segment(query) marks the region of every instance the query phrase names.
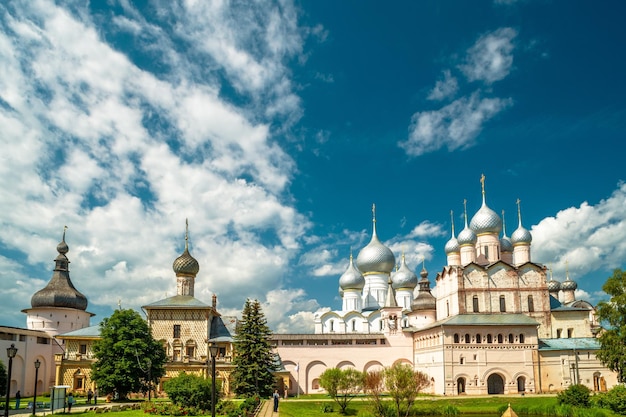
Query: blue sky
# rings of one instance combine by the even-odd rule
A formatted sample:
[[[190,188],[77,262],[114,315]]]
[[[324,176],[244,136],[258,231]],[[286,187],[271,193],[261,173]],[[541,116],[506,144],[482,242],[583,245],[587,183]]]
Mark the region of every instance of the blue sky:
[[[311,331],[314,311],[339,308],[338,279],[347,266],[351,248],[356,255],[371,236],[371,204],[376,203],[379,237],[415,270],[423,257],[432,281],[445,264],[444,245],[450,235],[450,209],[460,231],[464,198],[471,218],[481,204],[480,175],[485,174],[488,206],[504,213],[509,236],[518,225],[516,200],[520,198],[523,224],[533,233],[532,260],[551,265],[556,279],[564,279],[567,262],[570,277],[579,283],[579,296],[597,303],[603,296],[601,286],[614,268],[623,268],[626,255],[626,188],[623,161],[626,126],[626,61],[623,50],[626,33],[623,2],[558,2],[538,0],[381,2],[367,1],[256,2],[162,1],[55,2],[38,0],[0,4],[0,276],[2,280],[3,325],[24,326],[31,295],[49,281],[58,242],[66,225],[72,281],[88,298],[97,323],[118,305],[135,308],[176,293],[172,264],[184,247],[185,218],[189,219],[191,252],[200,263],[195,296],[209,304],[214,292],[222,314],[238,314],[247,296],[262,301],[272,329],[279,332]]]

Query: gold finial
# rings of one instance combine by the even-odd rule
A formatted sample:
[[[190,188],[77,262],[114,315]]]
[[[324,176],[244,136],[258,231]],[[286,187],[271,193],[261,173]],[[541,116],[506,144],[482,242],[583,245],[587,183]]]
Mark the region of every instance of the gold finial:
[[[567,259],[566,260],[565,262],[566,266],[566,280],[569,280],[569,263]]]
[[[66,226],[64,226],[63,233],[62,241],[65,241],[66,230],[69,228]]]
[[[422,256],[423,269],[425,269],[425,258],[426,257]]]
[[[506,236],[506,232],[505,219],[505,210],[502,210],[502,215],[503,231],[503,236]]]
[[[375,204],[372,204],[372,208],[373,220],[374,224],[376,221],[376,208]]]
[[[353,250],[351,246],[350,248],[350,260],[351,264],[353,260]]]
[[[485,195],[485,182],[486,176],[485,178],[484,172],[481,176],[480,181],[481,182],[482,194]]]

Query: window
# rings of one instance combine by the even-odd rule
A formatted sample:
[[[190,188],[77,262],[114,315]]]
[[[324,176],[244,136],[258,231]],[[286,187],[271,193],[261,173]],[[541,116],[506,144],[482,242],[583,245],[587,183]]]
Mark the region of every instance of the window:
[[[502,334],[498,334],[497,339],[498,343],[503,343],[503,336]]]
[[[461,356],[459,362],[462,366],[465,362],[465,358]]]
[[[473,296],[473,301],[472,299],[473,305],[473,312],[478,313],[479,311],[479,305],[478,298],[477,296]]]
[[[528,311],[530,312],[534,312],[534,304],[532,295],[529,295],[528,298]]]
[[[556,338],[561,338],[562,330],[563,329],[557,329],[556,334]]]
[[[329,322],[329,327],[331,332],[335,331],[334,330],[334,322],[335,321],[331,320]]]
[[[506,312],[506,306],[505,297],[506,296],[502,295],[500,297],[500,312]]]
[[[568,338],[572,338],[573,336],[573,328],[568,328],[567,331],[567,336]]]
[[[465,343],[469,343],[471,342],[471,338],[469,334],[465,334],[465,338],[464,336]]]
[[[488,334],[487,337],[487,343],[490,344],[493,342],[493,339],[491,334]]]
[[[524,334],[520,334],[519,337],[519,341],[520,343],[524,343],[525,342],[525,338]]]
[[[508,337],[508,343],[514,343],[514,338],[513,334],[509,334]]]
[[[352,330],[353,332],[356,331],[356,321],[354,318],[351,323],[352,327]]]
[[[489,252],[488,248],[489,250],[488,246],[485,246],[484,249],[485,258],[489,259]]]
[[[195,347],[193,346],[186,346],[186,356],[192,358],[196,355],[194,355]]]
[[[480,343],[479,344],[482,342],[482,338],[481,334],[477,334],[476,337],[476,343]]]
[[[453,338],[454,342],[455,343],[459,343],[459,334],[454,334]]]
[[[49,344],[50,340],[47,338],[41,337],[37,337],[37,344]]]
[[[449,301],[446,301],[446,304],[447,316],[450,316],[450,310]]]
[[[176,323],[173,327],[173,337],[176,338],[180,338],[181,336],[181,325],[177,324]]]
[[[87,352],[87,345],[85,344],[80,344],[79,347],[79,353],[82,354],[86,354]]]

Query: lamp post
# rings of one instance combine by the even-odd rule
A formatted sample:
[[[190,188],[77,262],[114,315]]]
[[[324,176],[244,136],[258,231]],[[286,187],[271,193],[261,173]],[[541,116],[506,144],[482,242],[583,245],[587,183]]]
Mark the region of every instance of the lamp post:
[[[218,353],[218,346],[213,343],[209,343],[209,349],[211,357],[212,386],[211,397],[211,417],[215,417],[216,389],[216,357]]]
[[[13,343],[7,350],[7,355],[9,359],[8,365],[7,380],[6,397],[4,415],[5,417],[9,417],[9,403],[11,379],[12,367],[12,360],[16,355],[18,350]]]
[[[36,411],[37,401],[36,402],[37,394],[37,393],[38,371],[40,367],[41,363],[39,359],[38,359],[34,362],[35,370],[35,377],[34,392],[32,414],[34,416],[36,415]]]

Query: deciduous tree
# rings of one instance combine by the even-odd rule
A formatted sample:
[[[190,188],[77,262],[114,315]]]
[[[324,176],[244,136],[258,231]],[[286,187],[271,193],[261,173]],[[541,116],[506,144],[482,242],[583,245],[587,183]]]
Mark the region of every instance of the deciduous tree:
[[[362,391],[364,383],[364,373],[351,368],[344,369],[330,368],[322,373],[320,377],[320,385],[327,391],[329,395],[339,406],[342,414],[346,414],[346,410],[349,403],[354,397]]]
[[[164,365],[166,358],[163,346],[154,339],[147,324],[136,311],[128,309],[126,310],[116,310],[109,318],[105,318],[100,324],[100,331],[101,339],[94,343],[93,351],[97,360],[92,366],[92,377],[97,383],[101,394],[110,393],[116,391],[122,399],[127,397],[128,393],[146,391],[150,385],[148,381],[148,374],[154,382],[164,375]]]
[[[613,274],[602,287],[605,293],[611,297],[609,301],[599,303],[596,311],[597,317],[605,328],[599,338],[601,346],[596,355],[599,360],[608,368],[617,373],[618,378],[620,382],[626,382],[626,272],[620,269],[616,269]]]
[[[412,366],[399,363],[385,369],[385,384],[389,394],[392,398],[396,406],[397,416],[400,417],[402,405],[406,406],[405,416],[408,416],[411,408],[419,392],[424,388],[430,384],[430,380],[427,374],[413,370]]]
[[[274,390],[275,380],[273,372],[277,370],[276,356],[272,351],[270,339],[272,334],[260,304],[257,300],[252,301],[248,299],[243,308],[242,319],[237,326],[237,330],[234,340],[235,355],[233,359],[234,370],[231,375],[233,380],[232,384],[234,392],[238,395],[248,397],[258,396],[263,397],[269,397]]]
[[[176,377],[165,382],[164,389],[168,396],[174,404],[186,407],[195,407],[204,410],[211,410],[211,405],[212,381],[196,375],[188,374],[183,372]],[[221,391],[216,387],[216,395]],[[216,397],[216,402],[219,400]]]

